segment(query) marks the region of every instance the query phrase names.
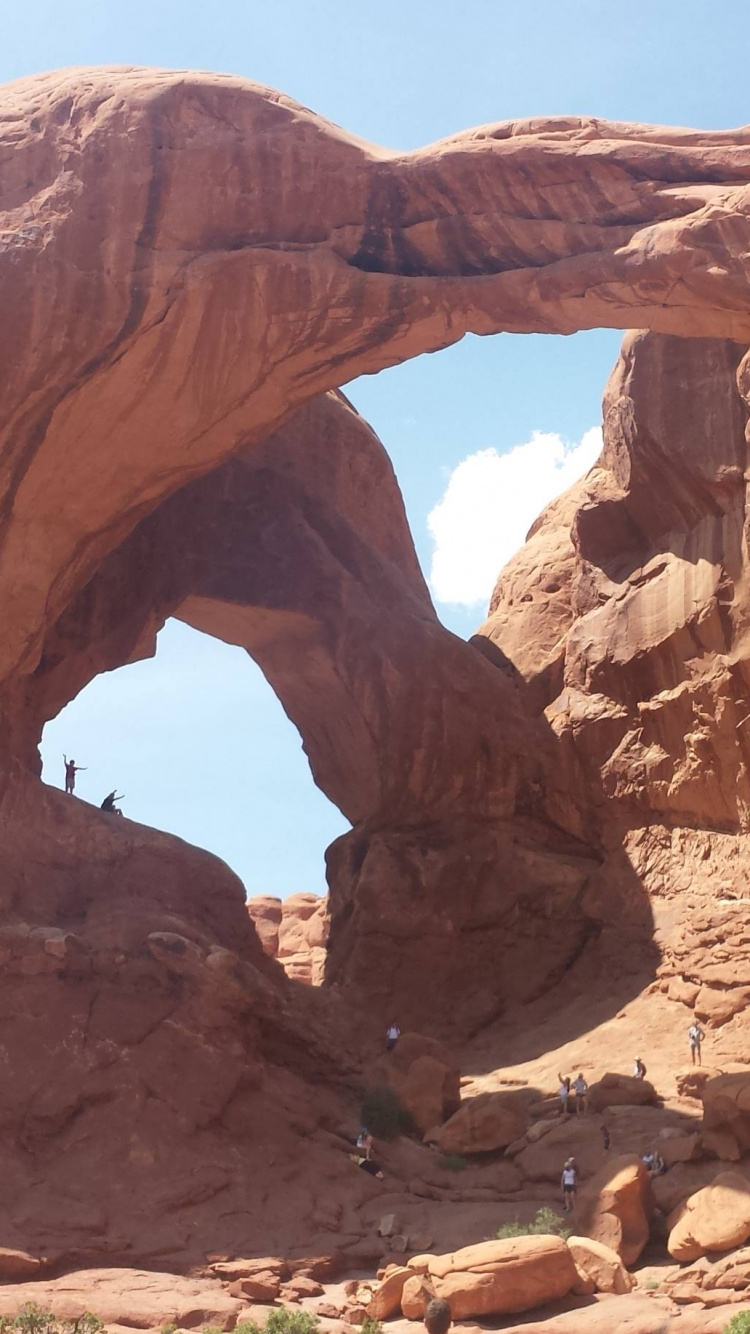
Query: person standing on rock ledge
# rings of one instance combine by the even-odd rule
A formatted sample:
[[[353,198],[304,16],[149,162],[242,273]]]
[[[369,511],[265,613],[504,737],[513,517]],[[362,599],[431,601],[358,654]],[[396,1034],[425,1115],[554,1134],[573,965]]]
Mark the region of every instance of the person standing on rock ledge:
[[[644,1080],[647,1073],[646,1067],[640,1057],[636,1057],[634,1062],[633,1077],[640,1080]]]
[[[705,1035],[695,1018],[688,1031],[688,1037],[690,1045],[692,1065],[696,1064],[701,1065],[701,1045]]]
[[[588,1084],[582,1072],[580,1072],[573,1085],[576,1098],[576,1113],[578,1117],[586,1115],[588,1101],[587,1097],[588,1091]]]
[[[66,794],[74,795],[76,772],[85,771],[86,766],[77,766],[73,759],[69,760],[63,755],[65,770],[65,790]]]
[[[387,1029],[386,1042],[386,1051],[388,1052],[392,1051],[395,1047],[401,1034],[401,1031],[398,1025],[394,1022],[392,1022]]]
[[[124,799],[124,794],[118,795],[114,789],[111,793],[106,796],[100,807],[102,811],[120,816],[122,816],[122,812],[115,807],[115,802]]]

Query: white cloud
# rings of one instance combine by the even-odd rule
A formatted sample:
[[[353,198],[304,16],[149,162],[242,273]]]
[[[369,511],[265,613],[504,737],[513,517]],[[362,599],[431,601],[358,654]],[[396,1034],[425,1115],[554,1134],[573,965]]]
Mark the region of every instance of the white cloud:
[[[467,456],[451,473],[443,497],[428,516],[428,526],[435,545],[431,565],[430,582],[436,601],[471,606],[488,602],[500,569],[524,542],[529,529],[545,505],[571,485],[593,466],[602,448],[601,428],[595,427],[587,431],[578,443],[569,446],[555,433],[534,432],[530,440],[503,454],[491,447]]]

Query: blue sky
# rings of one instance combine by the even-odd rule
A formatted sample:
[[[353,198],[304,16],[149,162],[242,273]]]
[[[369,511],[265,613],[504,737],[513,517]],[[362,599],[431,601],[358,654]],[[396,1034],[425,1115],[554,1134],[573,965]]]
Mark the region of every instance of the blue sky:
[[[721,0],[710,7],[692,0],[633,0],[622,10],[605,0],[541,0],[523,7],[514,0],[385,0],[370,6],[351,0],[217,0],[210,5],[192,0],[38,0],[7,15],[0,54],[0,80],[74,64],[144,64],[229,71],[282,89],[352,131],[394,148],[409,149],[478,123],[537,114],[585,114],[722,129],[750,121],[750,99],[746,95],[750,7],[738,0]],[[347,825],[312,783],[298,736],[261,675],[245,654],[171,623],[164,631],[156,659],[99,678],[44,732],[45,779],[61,783],[63,749],[89,768],[79,776],[79,795],[98,802],[115,784],[126,793],[125,813],[213,849],[240,873],[250,893],[324,890],[323,849]],[[620,341],[611,330],[568,338],[521,337],[471,338],[453,348],[351,384],[346,391],[379,432],[394,461],[423,568],[429,574],[433,551],[427,518],[446,493],[444,564],[466,560],[450,584],[465,600],[437,604],[442,620],[458,634],[468,635],[483,618],[483,602],[472,597],[487,584],[487,562],[502,561],[519,539],[514,526],[547,500],[537,446],[516,453],[513,477],[496,458],[530,441],[534,432],[554,433],[572,446],[598,422],[601,393]],[[477,487],[492,468],[497,506],[492,550],[471,554],[471,486]]]

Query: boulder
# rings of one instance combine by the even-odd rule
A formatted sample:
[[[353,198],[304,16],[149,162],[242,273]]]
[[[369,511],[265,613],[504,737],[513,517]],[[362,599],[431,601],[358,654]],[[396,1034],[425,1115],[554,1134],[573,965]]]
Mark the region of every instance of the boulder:
[[[366,1082],[369,1088],[388,1087],[395,1093],[403,1107],[411,1114],[419,1131],[424,1134],[450,1117],[460,1106],[460,1069],[449,1051],[439,1041],[413,1033],[403,1033],[393,1051],[379,1058],[367,1073]]]
[[[661,1137],[658,1144],[658,1150],[667,1168],[671,1167],[677,1163],[695,1161],[702,1157],[704,1145],[700,1134],[696,1132],[689,1135],[672,1135]]]
[[[21,1283],[0,1287],[0,1316],[15,1316],[23,1305],[34,1303],[46,1310],[52,1310],[60,1319],[75,1320],[89,1310],[106,1324],[144,1329],[170,1324],[185,1328],[210,1325],[224,1331],[233,1328],[243,1303],[229,1295],[217,1278],[189,1278],[172,1274],[124,1268],[79,1270],[52,1280]]]
[[[641,1106],[657,1102],[657,1092],[649,1081],[618,1073],[607,1073],[597,1082],[590,1086],[588,1095],[589,1105],[593,1111],[602,1111],[608,1107],[624,1105]]]
[[[722,1072],[715,1068],[700,1066],[690,1066],[679,1072],[676,1077],[676,1087],[678,1096],[693,1099],[700,1100],[705,1086],[709,1080],[718,1077]]]
[[[402,1294],[406,1282],[414,1276],[413,1271],[406,1267],[392,1267],[386,1275],[373,1295],[367,1307],[367,1313],[373,1320],[383,1320],[397,1314],[401,1307]]]
[[[242,1295],[252,1302],[265,1303],[272,1303],[278,1298],[281,1287],[279,1275],[268,1271],[262,1271],[259,1273],[239,1280],[237,1286],[238,1290],[236,1295]]]
[[[516,1093],[482,1093],[466,1101],[432,1138],[444,1153],[473,1154],[503,1149],[524,1135],[528,1126],[527,1102]]]
[[[703,1122],[706,1130],[729,1130],[742,1150],[750,1150],[750,1071],[731,1074],[722,1074],[708,1080],[704,1085],[701,1096],[703,1104]]]
[[[649,1239],[651,1215],[653,1211],[653,1199],[649,1177],[641,1159],[633,1154],[615,1158],[592,1177],[580,1193],[576,1211],[576,1224],[581,1234],[600,1242],[617,1253],[627,1266],[635,1263]]]
[[[577,1274],[572,1255],[562,1238],[554,1236],[526,1236],[512,1239],[480,1243],[443,1256],[420,1257],[420,1262],[427,1258],[428,1270],[427,1274],[416,1274],[405,1283],[402,1298],[402,1312],[408,1319],[421,1319],[432,1294],[449,1301],[454,1320],[525,1311],[567,1295],[576,1284]]]
[[[701,1135],[701,1142],[704,1151],[724,1161],[736,1162],[740,1160],[742,1152],[736,1137],[731,1130],[721,1127],[713,1129],[704,1129]]]
[[[427,1304],[436,1294],[432,1281],[427,1273],[412,1273],[403,1286],[401,1296],[401,1311],[408,1320],[422,1320]]]
[[[595,1292],[622,1295],[631,1292],[634,1285],[632,1277],[625,1268],[618,1254],[609,1247],[593,1239],[572,1236],[566,1241],[572,1256],[578,1277],[578,1282],[574,1290],[582,1295],[590,1295]]]
[[[698,1191],[670,1215],[668,1221],[669,1230],[668,1251],[675,1260],[690,1262],[711,1253],[728,1251],[743,1245],[750,1237],[750,1186],[745,1178],[734,1172],[725,1172],[717,1175],[712,1183]]]

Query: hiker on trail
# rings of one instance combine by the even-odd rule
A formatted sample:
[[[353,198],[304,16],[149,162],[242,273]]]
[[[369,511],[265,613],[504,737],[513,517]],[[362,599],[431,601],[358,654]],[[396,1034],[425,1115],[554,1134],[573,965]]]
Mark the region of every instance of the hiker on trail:
[[[373,1140],[372,1135],[363,1127],[359,1132],[356,1142],[356,1147],[367,1161],[372,1160]]]
[[[581,1071],[573,1084],[576,1100],[576,1113],[579,1117],[586,1114],[587,1110],[587,1104],[588,1084]]]
[[[63,755],[65,770],[65,790],[66,794],[74,795],[76,772],[85,771],[86,766],[77,766],[73,759],[69,760]]]
[[[561,1177],[561,1185],[563,1194],[564,1208],[565,1213],[571,1212],[574,1208],[577,1185],[577,1168],[574,1157],[566,1159]]]
[[[704,1031],[700,1027],[695,1018],[688,1031],[688,1036],[690,1045],[692,1065],[701,1064],[701,1045],[705,1035]]]
[[[558,1078],[559,1084],[558,1091],[558,1095],[561,1105],[561,1111],[563,1115],[568,1114],[571,1085],[571,1080],[569,1076],[564,1077],[558,1073]]]
[[[393,1022],[388,1026],[386,1038],[386,1051],[391,1052],[395,1047],[401,1034],[401,1030],[395,1022]]]
[[[102,811],[120,816],[122,816],[122,812],[116,808],[114,802],[124,800],[124,794],[118,795],[115,790],[106,796],[100,807]]]
[[[646,1073],[646,1067],[640,1057],[636,1057],[634,1064],[633,1075],[634,1078],[641,1080],[645,1079]]]
[[[451,1309],[449,1304],[444,1298],[432,1298],[427,1304],[424,1315],[424,1324],[428,1334],[447,1334],[452,1322]]]
[[[608,1128],[605,1124],[601,1124],[601,1130],[603,1145],[605,1152],[609,1151],[611,1144],[610,1134]]]

